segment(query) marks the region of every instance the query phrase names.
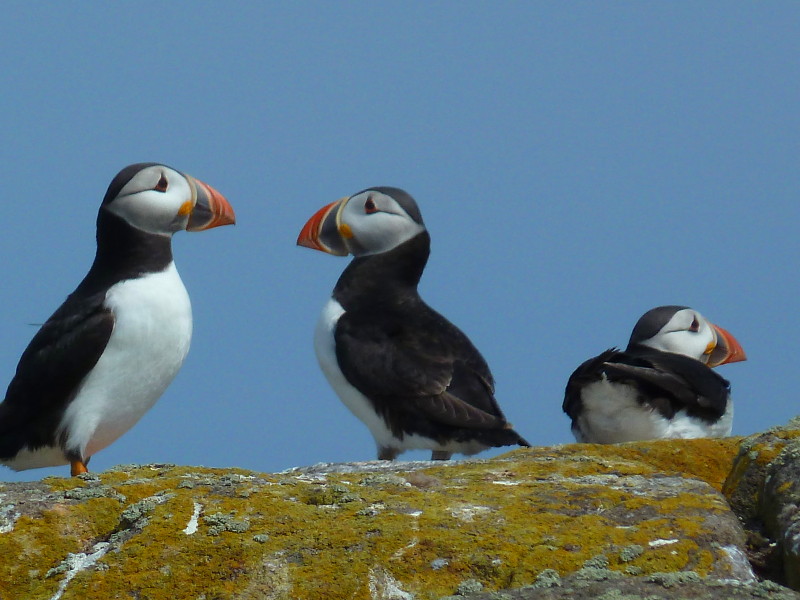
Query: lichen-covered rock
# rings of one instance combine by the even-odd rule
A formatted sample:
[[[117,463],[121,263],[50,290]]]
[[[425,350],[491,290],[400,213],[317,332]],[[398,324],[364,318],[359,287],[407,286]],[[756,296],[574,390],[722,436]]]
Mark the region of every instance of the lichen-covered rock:
[[[452,600],[800,600],[800,594],[771,582],[749,583],[703,578],[691,572],[653,574],[648,576],[618,578],[611,572],[578,573],[559,579],[555,585],[533,585],[506,591],[457,597]]]
[[[791,552],[791,544],[784,543],[783,538],[789,534],[776,519],[777,514],[789,514],[798,503],[797,491],[782,491],[772,486],[770,493],[766,495],[768,476],[776,470],[773,464],[787,447],[800,440],[800,417],[796,417],[786,425],[769,429],[765,432],[748,437],[742,441],[732,468],[722,488],[733,510],[739,517],[747,532],[747,548],[750,561],[759,576],[781,582],[787,582],[794,572],[791,585],[800,590],[797,572],[791,563],[791,557],[797,555],[798,551]],[[786,459],[789,455],[779,460],[780,469],[787,470]],[[784,557],[789,561],[784,568]],[[779,522],[786,524],[786,518]]]
[[[578,445],[520,450],[493,460],[444,463],[366,463],[318,466],[275,474],[159,465],[123,467],[69,479],[50,478],[41,483],[0,485],[0,600],[12,599],[247,598],[303,599],[432,599],[482,589],[489,592],[572,576],[590,578],[604,574],[622,581],[658,573],[692,571],[699,576],[748,582],[754,579],[744,555],[744,533],[718,489],[737,449],[737,440],[689,440],[613,446]]]
[[[796,417],[786,425],[772,428],[764,432],[750,436],[742,440],[733,464],[724,482],[722,489],[735,511],[745,521],[759,518],[761,497],[768,466],[791,440],[800,439],[800,417]]]
[[[784,572],[787,584],[795,589],[800,589],[800,439],[788,443],[781,452],[770,464],[767,470],[761,506],[761,514],[771,537],[777,541],[782,554]]]

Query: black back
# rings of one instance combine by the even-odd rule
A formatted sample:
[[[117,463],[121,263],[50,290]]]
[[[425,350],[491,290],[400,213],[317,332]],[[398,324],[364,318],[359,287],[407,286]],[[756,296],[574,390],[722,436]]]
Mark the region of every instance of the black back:
[[[623,352],[613,348],[581,364],[569,378],[562,407],[574,423],[583,409],[582,390],[585,386],[597,381],[605,374],[609,381],[628,385],[636,389],[639,403],[656,409],[664,417],[670,419],[680,410],[685,410],[691,416],[712,422],[720,418],[726,410],[730,389],[729,382],[703,363],[683,355],[653,349],[635,343]]]
[[[346,379],[370,400],[378,413],[382,415],[395,436],[402,439],[405,434],[418,434],[438,440],[477,441],[492,446],[514,444],[529,445],[508,424],[494,396],[494,381],[486,362],[464,333],[426,304],[419,296],[417,286],[428,258],[430,241],[428,233],[424,231],[388,252],[355,258],[344,271],[334,290],[333,296],[346,311],[338,321],[335,334],[337,360]]]

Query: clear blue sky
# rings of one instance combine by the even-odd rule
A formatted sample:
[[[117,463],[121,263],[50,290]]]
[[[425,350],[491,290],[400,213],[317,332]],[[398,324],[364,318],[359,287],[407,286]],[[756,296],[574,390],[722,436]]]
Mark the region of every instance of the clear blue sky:
[[[783,422],[800,412],[797,390],[800,186],[800,4],[794,2],[630,2],[510,3],[452,2],[391,2],[11,4],[5,6],[0,42],[2,229],[0,387],[5,388],[30,337],[82,278],[94,257],[95,215],[108,183],[121,167],[138,161],[160,161],[191,174],[223,191],[237,211],[238,226],[174,236],[175,259],[193,301],[196,331],[187,363],[165,395],[134,429],[91,461],[93,471],[124,463],[165,462],[271,471],[323,461],[368,460],[376,455],[370,434],[339,402],[318,370],[312,347],[313,324],[347,260],[294,246],[306,218],[324,204],[372,185],[401,186],[417,198],[433,240],[431,258],[420,288],[424,299],[468,333],[493,368],[499,401],[518,431],[537,446],[572,442],[568,419],[560,410],[566,378],[580,362],[612,345],[625,345],[633,324],[646,309],[663,304],[688,304],[736,335],[750,360],[719,369],[732,383],[736,409],[734,434],[748,434]],[[66,467],[22,473],[0,470],[0,481],[67,474]]]

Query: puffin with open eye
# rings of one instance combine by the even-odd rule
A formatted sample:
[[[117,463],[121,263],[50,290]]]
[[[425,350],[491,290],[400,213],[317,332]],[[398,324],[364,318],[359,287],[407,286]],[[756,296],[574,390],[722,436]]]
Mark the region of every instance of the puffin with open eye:
[[[318,323],[313,343],[321,369],[344,404],[368,427],[375,440],[380,460],[392,460],[408,449],[431,449],[433,460],[447,460],[455,453],[471,455],[491,447],[528,444],[508,423],[495,398],[493,377],[484,359],[465,334],[421,300],[417,287],[429,256],[430,238],[415,200],[403,190],[392,187],[374,187],[325,206],[310,218],[299,235],[297,244],[339,256],[355,255],[338,281]]]
[[[111,181],[97,216],[97,252],[88,274],[36,334],[23,353],[0,408],[0,463],[17,470],[70,464],[72,476],[86,472],[90,457],[115,441],[132,426],[151,408],[177,374],[189,349],[192,332],[191,301],[174,265],[171,244],[172,235],[179,230],[199,231],[236,222],[233,210],[226,199],[209,185],[160,163],[139,163],[124,168]]]
[[[711,323],[695,310],[682,306],[661,306],[646,312],[635,325],[625,352],[612,348],[585,362],[573,372],[566,386],[563,409],[572,420],[572,432],[578,442],[595,443],[613,443],[642,440],[680,438],[723,437],[731,434],[733,411],[729,382],[711,369],[719,365],[747,360],[740,343],[727,331]]]

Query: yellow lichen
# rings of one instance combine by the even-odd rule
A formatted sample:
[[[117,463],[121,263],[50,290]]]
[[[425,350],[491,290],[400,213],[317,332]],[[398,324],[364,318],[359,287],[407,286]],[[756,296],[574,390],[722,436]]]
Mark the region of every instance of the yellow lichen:
[[[659,443],[615,446],[578,445],[518,451],[492,461],[433,467],[423,472],[369,478],[363,474],[330,474],[318,481],[229,470],[177,467],[138,467],[101,473],[99,480],[47,480],[54,492],[101,485],[124,499],[103,497],[57,503],[37,518],[21,517],[12,532],[0,536],[0,555],[26,558],[0,569],[0,597],[51,597],[64,575],[43,576],[71,552],[84,552],[115,535],[128,537],[100,559],[98,569],[82,570],[68,585],[62,599],[239,597],[308,599],[329,598],[370,599],[370,585],[388,577],[420,599],[451,595],[465,579],[477,579],[489,590],[531,584],[543,569],[553,569],[565,576],[599,554],[607,557],[610,568],[620,571],[635,567],[646,573],[692,569],[705,576],[721,558],[696,540],[714,537],[704,517],[725,510],[724,502],[710,492],[667,494],[661,499],[634,494],[625,487],[605,484],[620,476],[668,475],[694,477],[719,485],[721,465],[735,454],[734,441],[693,440],[672,445]],[[642,547],[642,552],[623,561],[620,552],[630,546]],[[122,515],[133,506],[145,506],[124,520]],[[639,515],[629,524],[620,525],[631,514]],[[196,531],[187,526],[196,516]]]

